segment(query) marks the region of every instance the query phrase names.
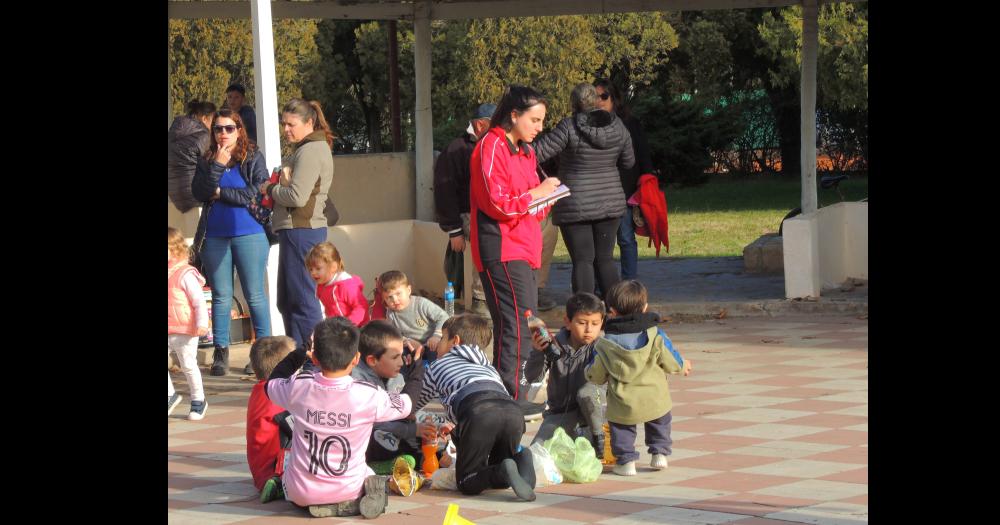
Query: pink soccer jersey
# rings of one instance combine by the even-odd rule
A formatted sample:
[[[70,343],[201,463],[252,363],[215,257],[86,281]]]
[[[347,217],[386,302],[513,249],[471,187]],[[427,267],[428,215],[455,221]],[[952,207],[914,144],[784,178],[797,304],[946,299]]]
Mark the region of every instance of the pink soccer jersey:
[[[375,473],[365,463],[365,456],[374,423],[401,419],[409,415],[413,404],[408,395],[388,393],[367,382],[357,381],[348,376],[332,379],[323,377],[319,372],[312,374],[301,372],[292,377],[269,380],[266,391],[271,401],[289,411],[294,417],[294,434],[290,464],[286,464],[283,478],[286,498],[300,506],[328,504],[355,499],[360,495],[366,477]]]

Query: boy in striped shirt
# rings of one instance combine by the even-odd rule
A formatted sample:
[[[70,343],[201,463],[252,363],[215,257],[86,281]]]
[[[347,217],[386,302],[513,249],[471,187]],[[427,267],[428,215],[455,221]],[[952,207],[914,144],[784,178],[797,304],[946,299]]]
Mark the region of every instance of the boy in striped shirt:
[[[492,335],[487,319],[474,314],[463,314],[447,319],[442,328],[442,336],[437,348],[438,359],[431,363],[425,374],[420,398],[414,407],[414,412],[436,397],[440,398],[449,419],[456,424],[450,435],[457,449],[456,478],[459,490],[465,495],[476,495],[490,488],[512,488],[519,499],[535,501],[535,478],[531,453],[527,449],[517,452],[525,427],[524,418],[519,406],[507,392],[498,373],[489,362],[480,348],[490,343]]]

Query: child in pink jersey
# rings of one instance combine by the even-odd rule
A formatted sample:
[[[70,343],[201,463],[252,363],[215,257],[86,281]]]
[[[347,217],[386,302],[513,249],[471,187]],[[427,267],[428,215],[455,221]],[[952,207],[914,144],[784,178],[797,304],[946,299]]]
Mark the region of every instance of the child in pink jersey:
[[[326,319],[317,324],[313,332],[312,351],[299,347],[275,367],[264,390],[271,401],[289,411],[295,419],[291,455],[285,466],[282,482],[286,499],[300,506],[308,507],[311,515],[317,517],[361,515],[371,520],[384,512],[388,499],[386,476],[376,476],[365,462],[365,455],[375,422],[398,420],[409,415],[413,403],[408,395],[389,393],[370,383],[353,379],[349,374],[361,357],[358,351],[359,329],[347,318],[338,316]],[[295,373],[307,358],[319,367],[319,371]]]

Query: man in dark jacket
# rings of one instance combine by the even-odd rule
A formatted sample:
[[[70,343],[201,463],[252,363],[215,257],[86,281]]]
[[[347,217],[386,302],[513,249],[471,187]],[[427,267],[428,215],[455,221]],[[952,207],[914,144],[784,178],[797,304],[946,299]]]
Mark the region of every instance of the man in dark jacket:
[[[202,204],[192,196],[191,184],[199,157],[208,149],[210,142],[209,128],[216,106],[210,102],[190,101],[187,106],[187,114],[176,118],[168,129],[168,198],[182,214]]]
[[[464,251],[469,234],[470,193],[469,189],[470,169],[470,159],[477,140],[488,128],[490,119],[497,106],[493,104],[486,103],[479,106],[462,136],[453,140],[437,158],[434,171],[434,192],[436,217],[441,229],[450,235],[450,249],[458,254]],[[485,295],[478,274],[473,275],[473,312],[489,318],[489,311],[485,304]]]
[[[239,114],[242,121],[246,129],[246,133],[251,141],[257,143],[256,128],[256,118],[254,108],[245,104],[245,87],[235,82],[226,89],[226,103],[228,107]]]

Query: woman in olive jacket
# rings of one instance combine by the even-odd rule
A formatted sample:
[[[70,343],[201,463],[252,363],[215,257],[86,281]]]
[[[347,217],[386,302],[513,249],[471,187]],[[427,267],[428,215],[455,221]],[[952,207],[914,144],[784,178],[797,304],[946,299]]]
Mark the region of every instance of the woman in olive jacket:
[[[570,100],[575,114],[563,120],[550,132],[535,139],[535,147],[540,163],[559,154],[559,178],[570,190],[570,195],[557,202],[553,208],[553,223],[560,228],[573,264],[572,292],[595,292],[595,267],[601,289],[607,291],[620,280],[613,259],[613,251],[620,220],[626,209],[626,199],[619,176],[619,169],[630,169],[635,161],[630,135],[621,120],[614,114],[597,108],[598,93],[590,83],[580,83],[573,89]]]
[[[316,283],[310,276],[305,259],[312,247],[327,240],[328,224],[326,212],[328,194],[334,171],[332,148],[334,136],[318,102],[296,99],[289,101],[283,109],[281,121],[286,139],[293,144],[293,153],[282,161],[282,170],[288,174],[282,182],[260,185],[260,191],[273,199],[272,227],[279,239],[277,307],[282,316],[285,333],[301,346],[308,342],[314,326],[323,319],[323,313],[319,302],[316,298]]]

